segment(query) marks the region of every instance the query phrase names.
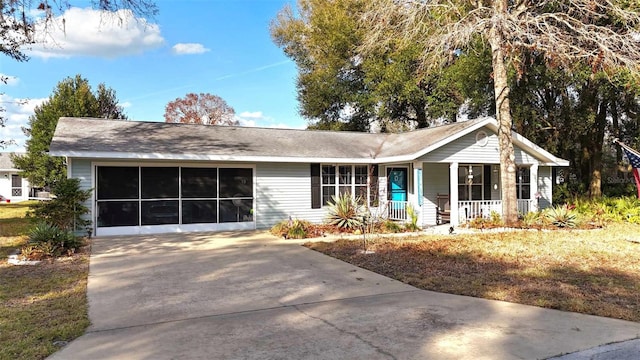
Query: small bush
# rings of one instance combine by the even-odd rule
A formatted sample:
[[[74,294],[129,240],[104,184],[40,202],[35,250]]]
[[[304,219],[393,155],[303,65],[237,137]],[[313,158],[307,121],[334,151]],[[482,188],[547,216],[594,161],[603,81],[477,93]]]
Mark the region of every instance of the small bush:
[[[523,227],[528,228],[540,228],[545,227],[549,225],[547,218],[542,212],[538,211],[533,211],[524,214],[522,218],[522,223]]]
[[[505,224],[504,223],[500,214],[501,213],[499,213],[495,211],[491,211],[489,221],[490,221],[492,225],[498,226],[502,226]]]
[[[309,222],[299,220],[295,219],[289,228],[287,234],[287,238],[292,239],[301,239],[306,238],[307,234],[306,228],[309,226]]]
[[[329,202],[327,219],[329,224],[335,225],[339,228],[349,229],[353,230],[361,227],[363,223],[363,218],[364,212],[360,204],[361,202],[359,198],[354,199],[349,193],[345,193],[338,196],[332,196],[332,202]]]
[[[578,214],[576,210],[566,205],[560,206],[545,209],[545,216],[550,223],[555,226],[562,228],[575,228],[578,224]]]
[[[23,257],[27,259],[34,260],[42,260],[46,258],[47,258],[47,256],[39,246],[35,245],[25,245],[21,248],[20,252],[22,256]]]
[[[287,234],[289,230],[289,221],[291,220],[284,220],[280,222],[271,227],[270,232],[273,235],[279,237],[286,237]]]
[[[386,220],[386,221],[382,223],[382,230],[383,232],[394,233],[398,233],[402,231],[402,227],[397,223],[391,220]]]
[[[84,190],[80,189],[80,183],[79,179],[64,179],[56,184],[53,189],[53,193],[56,197],[48,201],[39,202],[34,204],[27,216],[45,221],[62,229],[69,230],[84,230],[91,222],[82,217],[90,211],[85,205],[86,201],[91,198],[91,190]]]
[[[280,222],[275,225],[270,229],[270,233],[274,235],[279,237],[283,237],[289,239],[301,239],[313,236],[313,237],[318,236],[322,232],[317,225],[312,224],[308,221],[295,219],[295,220],[288,219]]]
[[[39,252],[46,257],[56,257],[65,253],[69,254],[74,252],[83,245],[82,239],[75,236],[70,230],[61,230],[58,226],[49,224],[44,222],[39,222],[33,227],[28,236],[29,242],[27,247],[22,248],[23,252],[32,253],[37,256],[36,253]]]
[[[418,225],[418,214],[415,208],[410,204],[409,204],[406,209],[408,217],[410,221],[406,224],[405,225],[405,229],[409,231],[418,231],[421,229]]]

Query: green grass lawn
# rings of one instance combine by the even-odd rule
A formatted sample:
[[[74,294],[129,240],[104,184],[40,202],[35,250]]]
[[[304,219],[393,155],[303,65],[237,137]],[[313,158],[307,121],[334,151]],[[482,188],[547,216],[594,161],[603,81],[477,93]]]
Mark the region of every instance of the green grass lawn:
[[[333,242],[309,242],[306,246],[355,265],[427,290],[485,298],[628,320],[640,322],[640,244],[629,240],[640,241],[640,225],[618,224],[603,229],[593,230],[522,231],[503,233],[481,233],[470,235],[438,236],[424,236],[400,239],[387,239],[381,238],[371,241],[368,248],[376,252],[372,254],[362,254],[363,240],[340,240]]]
[[[53,343],[59,341],[69,341],[81,335],[89,324],[87,313],[86,287],[88,271],[88,254],[82,252],[71,257],[45,262],[35,266],[16,266],[8,264],[6,260],[7,255],[27,242],[27,235],[30,223],[25,217],[29,202],[21,203],[0,204],[0,292],[0,359],[43,359],[60,348]]]

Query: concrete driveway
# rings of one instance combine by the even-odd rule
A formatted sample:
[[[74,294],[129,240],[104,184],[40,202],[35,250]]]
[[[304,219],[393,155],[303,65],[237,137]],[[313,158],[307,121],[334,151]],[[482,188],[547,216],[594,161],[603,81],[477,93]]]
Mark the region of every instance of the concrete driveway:
[[[640,324],[495,301],[423,291],[306,249],[295,242],[277,239],[261,231],[248,233],[182,234],[94,239],[92,252],[88,288],[90,327],[86,333],[50,358],[55,359],[541,359],[591,348],[598,345],[636,338],[640,335]]]

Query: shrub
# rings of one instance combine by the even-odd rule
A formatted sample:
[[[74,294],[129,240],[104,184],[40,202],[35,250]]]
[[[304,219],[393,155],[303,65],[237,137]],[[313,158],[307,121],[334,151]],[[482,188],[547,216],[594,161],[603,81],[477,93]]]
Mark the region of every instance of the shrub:
[[[308,223],[305,221],[301,221],[296,219],[289,228],[287,234],[287,238],[294,239],[301,239],[306,238],[307,234],[306,228],[307,228]]]
[[[283,220],[276,224],[270,229],[270,233],[278,237],[286,237],[287,234],[289,229],[289,221],[292,221],[290,220]]]
[[[303,220],[290,220],[285,220],[278,223],[271,228],[270,231],[273,235],[290,239],[301,239],[305,238],[309,235],[313,235],[317,236],[317,232],[314,227],[310,222]]]
[[[501,213],[499,213],[495,211],[491,211],[490,214],[489,220],[492,225],[495,226],[502,226],[505,224],[504,223],[500,214]]]
[[[33,205],[28,215],[44,221],[65,230],[84,230],[85,227],[90,224],[90,221],[82,219],[83,215],[87,214],[89,210],[84,204],[91,196],[91,190],[80,190],[80,179],[64,179],[56,184],[53,188],[53,193],[56,197],[48,201],[39,202]]]
[[[408,218],[409,218],[410,222],[409,222],[405,225],[405,229],[409,231],[418,231],[421,229],[418,225],[418,214],[415,208],[410,204],[409,204],[406,209]]]
[[[23,257],[30,260],[42,260],[46,258],[47,256],[42,250],[39,246],[33,245],[25,245],[21,248],[20,252]]]
[[[363,225],[363,220],[364,212],[360,203],[359,198],[353,199],[349,193],[345,193],[338,196],[332,196],[332,202],[329,202],[327,219],[329,224],[335,225],[339,228],[349,229],[351,230],[359,228]]]
[[[550,223],[558,227],[563,228],[568,228],[566,227],[575,228],[578,224],[578,215],[577,211],[573,208],[566,205],[563,205],[545,209],[545,216]]]
[[[382,230],[385,232],[394,233],[398,233],[402,231],[402,230],[401,226],[397,223],[391,220],[386,220],[386,221],[382,223]]]
[[[522,219],[522,223],[523,227],[528,228],[535,228],[544,227],[548,225],[549,223],[546,216],[542,212],[538,211],[530,211],[532,212],[525,213]]]
[[[34,252],[34,250],[38,250],[45,256],[49,256],[53,257],[58,256],[64,253],[72,253],[82,246],[83,242],[81,238],[75,236],[71,231],[60,229],[58,226],[49,224],[45,222],[39,222],[31,230],[28,237],[29,241],[28,246],[34,247],[32,248],[22,249],[28,252]]]

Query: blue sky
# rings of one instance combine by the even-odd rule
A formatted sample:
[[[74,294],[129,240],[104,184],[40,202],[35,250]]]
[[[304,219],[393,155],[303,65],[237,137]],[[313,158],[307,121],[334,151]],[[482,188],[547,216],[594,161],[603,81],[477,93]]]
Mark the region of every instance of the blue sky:
[[[79,74],[88,79],[94,89],[100,82],[114,89],[129,118],[138,121],[163,121],[164,108],[167,103],[190,92],[216,94],[234,108],[241,124],[247,126],[304,128],[307,122],[299,116],[295,90],[296,67],[272,41],[269,32],[269,25],[281,8],[294,1],[276,0],[156,0],[160,13],[155,19],[132,21],[123,13],[118,17],[106,18],[88,8],[89,1],[71,1],[74,7],[64,13],[64,32],[60,21],[50,29],[46,46],[38,45],[32,48],[29,62],[19,63],[4,56],[0,58],[0,73],[11,78],[8,85],[0,85],[0,105],[6,108],[7,124],[0,131],[2,138],[15,140],[17,144],[1,151],[23,150],[25,138],[21,131],[34,107],[48,98],[58,82],[65,78]],[[123,19],[124,26],[118,26],[119,19]]]

